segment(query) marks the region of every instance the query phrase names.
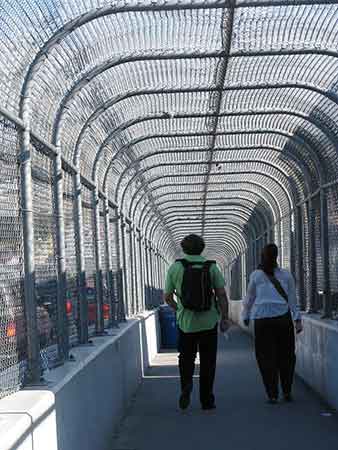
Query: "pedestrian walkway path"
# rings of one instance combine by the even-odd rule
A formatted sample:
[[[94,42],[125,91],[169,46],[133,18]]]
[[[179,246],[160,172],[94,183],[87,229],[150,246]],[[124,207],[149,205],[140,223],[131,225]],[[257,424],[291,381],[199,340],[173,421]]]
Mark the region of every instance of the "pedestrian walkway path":
[[[191,407],[187,412],[179,412],[177,404],[179,380],[178,375],[176,353],[161,353],[156,359],[153,366],[145,376],[144,381],[116,435],[113,450],[216,450],[220,449],[237,450],[333,450],[338,449],[338,415],[334,413],[330,416],[322,414],[330,409],[299,380],[296,381],[294,393],[295,404],[265,405],[265,396],[255,363],[251,339],[235,327],[230,333],[230,338],[228,342],[221,337],[215,393],[217,402],[217,410],[206,412],[202,411],[198,402],[198,384],[196,380]]]

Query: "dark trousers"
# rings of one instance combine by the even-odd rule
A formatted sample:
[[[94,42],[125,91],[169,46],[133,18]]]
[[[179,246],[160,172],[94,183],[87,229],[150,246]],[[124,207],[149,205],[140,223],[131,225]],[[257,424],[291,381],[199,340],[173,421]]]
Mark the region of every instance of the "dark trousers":
[[[191,393],[193,386],[193,376],[195,368],[195,361],[198,350],[200,357],[200,401],[203,406],[209,406],[213,404],[215,400],[213,389],[216,369],[217,349],[217,324],[216,327],[210,330],[193,333],[185,333],[179,330],[179,340],[178,344],[179,358],[179,365],[181,380],[181,386],[182,392]]]
[[[273,318],[255,319],[255,349],[257,361],[263,380],[267,394],[271,398],[278,398],[279,379],[284,395],[291,394],[292,386],[294,375],[296,359],[295,350],[295,340],[294,327],[290,312],[285,315]]]

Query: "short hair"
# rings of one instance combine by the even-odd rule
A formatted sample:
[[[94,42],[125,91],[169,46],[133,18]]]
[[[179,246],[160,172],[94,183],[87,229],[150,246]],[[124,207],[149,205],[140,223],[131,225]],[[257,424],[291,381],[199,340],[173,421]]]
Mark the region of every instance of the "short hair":
[[[181,247],[184,253],[190,255],[200,255],[203,251],[205,247],[205,243],[202,237],[195,234],[191,234],[184,237],[184,238],[181,242]]]

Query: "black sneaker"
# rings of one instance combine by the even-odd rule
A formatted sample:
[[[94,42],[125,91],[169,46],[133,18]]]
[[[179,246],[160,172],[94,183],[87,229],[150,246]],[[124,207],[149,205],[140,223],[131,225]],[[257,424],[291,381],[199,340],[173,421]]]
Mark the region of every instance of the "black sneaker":
[[[294,400],[291,394],[285,394],[284,397],[284,401],[288,403],[290,403],[294,401]]]
[[[268,404],[272,404],[273,405],[278,404],[278,399],[276,398],[269,398],[267,401]]]
[[[182,393],[179,400],[179,405],[180,409],[184,410],[188,408],[190,404],[190,393]]]

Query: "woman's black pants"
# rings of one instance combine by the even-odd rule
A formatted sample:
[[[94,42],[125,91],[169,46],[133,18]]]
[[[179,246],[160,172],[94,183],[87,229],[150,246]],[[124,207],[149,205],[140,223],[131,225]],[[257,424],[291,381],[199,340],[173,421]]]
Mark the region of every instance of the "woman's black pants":
[[[178,344],[179,358],[179,365],[181,380],[181,385],[182,393],[190,394],[193,387],[193,377],[195,366],[195,361],[198,350],[200,357],[200,399],[202,406],[208,407],[213,405],[215,400],[213,389],[216,368],[217,350],[217,344],[218,338],[216,325],[214,329],[192,333],[184,333],[179,328],[179,340]]]
[[[282,316],[271,318],[255,319],[255,349],[257,362],[261,373],[267,394],[271,398],[278,398],[278,388],[280,379],[283,395],[291,394],[292,385],[293,381],[296,361],[295,348],[295,338],[293,322],[290,311]]]

